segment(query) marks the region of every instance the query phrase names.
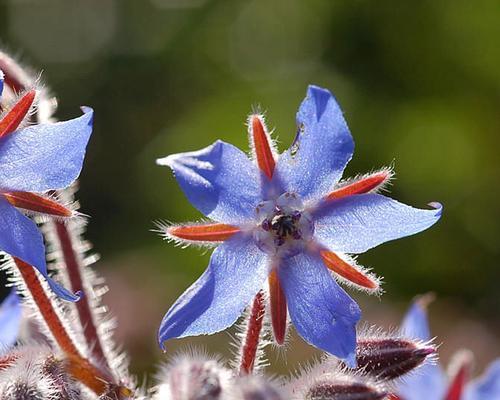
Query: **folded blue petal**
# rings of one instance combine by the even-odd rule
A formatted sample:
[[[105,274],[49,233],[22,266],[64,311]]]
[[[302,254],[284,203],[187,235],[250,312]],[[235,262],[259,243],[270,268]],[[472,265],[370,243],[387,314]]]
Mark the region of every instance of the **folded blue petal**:
[[[198,151],[171,155],[156,162],[161,165],[167,165],[172,169],[177,180],[188,199],[198,210],[211,219],[221,222],[237,224],[254,217],[256,205],[261,201],[260,174],[257,168],[243,152],[234,146],[218,140],[212,145]]]
[[[10,134],[0,140],[0,189],[7,190],[40,192],[68,187],[78,176],[82,168],[86,147],[92,131],[93,111],[89,108],[83,108],[84,114],[77,118],[62,122],[33,125]]]
[[[0,356],[7,350],[14,345],[18,338],[21,323],[22,311],[20,304],[20,300],[15,290],[12,290],[10,294],[6,297],[0,305]]]
[[[166,314],[161,324],[158,336],[161,347],[167,339],[216,333],[232,325],[262,287],[268,275],[268,260],[266,255],[256,247],[251,236],[239,233],[223,243],[213,252],[208,268],[204,273],[191,287],[186,290]]]
[[[356,324],[360,318],[361,312],[358,306],[335,281],[321,260],[319,256],[301,253],[293,257],[284,260],[278,270],[279,278],[287,300],[290,316],[293,323],[299,334],[309,343],[346,361],[348,365],[355,367]]]
[[[493,363],[490,364],[483,376],[470,383],[465,391],[464,400],[489,400],[500,399],[500,359],[496,359]]]
[[[25,216],[9,203],[0,194],[0,250],[14,257],[18,258],[34,267],[44,276],[52,290],[60,297],[69,301],[76,301],[80,298],[75,295],[52,280],[48,275],[45,257],[45,249],[42,236],[34,222]]]
[[[331,202],[317,211],[315,226],[315,234],[319,242],[326,246],[331,250],[349,253],[362,253],[382,243],[418,233],[428,228],[438,221],[441,215],[442,207],[438,203],[433,204],[436,208],[428,210],[414,208],[378,194],[364,194],[351,196]]]
[[[309,86],[306,97],[302,103],[297,114],[298,134],[292,146],[279,158],[274,176],[274,180],[281,186],[283,190],[297,193],[302,196],[305,200],[318,198],[330,192],[341,177],[345,167],[351,158],[354,150],[354,143],[338,103],[329,91],[315,86]]]
[[[427,341],[431,339],[430,329],[428,324],[427,311],[422,302],[418,300],[414,301],[410,308],[407,312],[404,318],[401,328],[401,333],[405,336],[415,339],[419,339],[423,341]]]
[[[445,394],[447,383],[447,379],[439,364],[428,361],[417,370],[407,376],[398,384],[397,392],[404,400],[442,400]],[[430,340],[431,336],[427,316],[427,311],[420,300],[414,301],[404,318],[401,328],[401,333],[407,337],[424,341]]]

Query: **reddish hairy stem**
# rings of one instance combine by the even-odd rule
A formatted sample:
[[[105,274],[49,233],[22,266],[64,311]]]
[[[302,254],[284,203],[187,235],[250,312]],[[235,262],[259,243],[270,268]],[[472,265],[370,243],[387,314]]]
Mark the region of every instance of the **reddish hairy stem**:
[[[367,176],[348,184],[335,190],[325,197],[328,200],[334,200],[348,196],[352,195],[359,194],[367,193],[375,189],[385,183],[389,179],[391,175],[389,171],[382,171]]]
[[[270,179],[272,178],[275,167],[275,162],[268,136],[260,116],[256,115],[252,115],[250,120],[251,128],[251,138],[253,141],[257,163],[261,171]]]
[[[239,371],[240,375],[252,374],[258,349],[265,311],[264,292],[259,292],[254,299],[247,324],[246,333],[242,345],[240,366]]]
[[[91,353],[93,359],[110,371],[110,368],[105,355],[101,341],[99,337],[89,302],[89,295],[86,293],[82,277],[82,267],[74,250],[71,236],[68,229],[65,224],[55,221],[54,224],[66,267],[66,271],[70,282],[71,289],[74,293],[80,291],[84,294],[79,301],[75,303],[80,322],[86,342],[87,346]]]
[[[13,258],[15,262],[27,288],[38,308],[46,324],[54,339],[65,354],[68,362],[68,369],[75,379],[81,382],[97,394],[100,395],[110,392],[110,388],[116,388],[117,393],[123,395],[130,392],[128,389],[120,387],[112,383],[110,377],[97,368],[81,355],[73,341],[69,335],[45,291],[35,271],[34,267],[17,258]]]
[[[270,298],[270,303],[271,319],[274,337],[278,345],[282,345],[284,342],[286,330],[287,310],[287,302],[278,277],[276,270],[273,270],[269,276]]]
[[[220,223],[208,223],[210,224],[205,224],[185,226],[174,226],[167,229],[167,233],[172,236],[191,241],[223,241],[229,238],[236,233],[240,231],[240,229],[234,226]]]

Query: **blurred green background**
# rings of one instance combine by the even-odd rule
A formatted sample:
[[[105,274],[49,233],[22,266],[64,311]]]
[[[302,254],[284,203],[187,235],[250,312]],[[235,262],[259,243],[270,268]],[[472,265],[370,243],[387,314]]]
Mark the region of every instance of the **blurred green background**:
[[[194,248],[182,250],[164,242],[152,232],[154,220],[190,221],[201,217],[185,199],[168,169],[156,166],[153,160],[171,153],[199,149],[219,138],[247,149],[247,138],[244,123],[253,106],[260,105],[267,113],[269,127],[274,127],[283,151],[295,135],[295,113],[309,82],[332,89],[342,106],[356,142],[356,153],[345,174],[349,176],[393,163],[396,174],[391,196],[421,208],[431,201],[441,201],[445,207],[442,222],[425,233],[378,247],[360,257],[360,262],[384,277],[386,294],[380,299],[353,294],[363,305],[368,322],[396,326],[412,296],[432,290],[438,299],[431,309],[431,320],[445,359],[458,347],[473,348],[481,365],[500,354],[499,335],[500,170],[499,166],[500,126],[500,45],[499,3],[495,0],[392,1],[136,0],[55,1],[11,0],[0,3],[1,44],[38,72],[59,98],[59,119],[78,116],[78,105],[91,105],[96,111],[94,132],[80,183],[81,210],[91,216],[87,235],[102,256],[98,271],[107,277],[111,290],[106,299],[119,321],[118,337],[131,351],[135,371],[151,370],[152,359],[164,358],[156,347],[155,336],[162,315],[181,292],[205,269],[209,255]],[[191,343],[206,343],[210,351],[227,353],[227,332],[212,338],[174,343],[171,349]],[[289,364],[307,356],[312,350],[296,341],[302,352],[293,352]]]

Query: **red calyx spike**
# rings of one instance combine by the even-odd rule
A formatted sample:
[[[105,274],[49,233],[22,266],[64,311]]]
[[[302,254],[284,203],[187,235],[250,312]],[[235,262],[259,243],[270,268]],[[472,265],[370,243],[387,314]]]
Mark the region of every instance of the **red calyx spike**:
[[[472,366],[472,358],[468,355],[464,355],[464,357],[461,361],[460,365],[457,371],[453,377],[447,393],[443,400],[461,400],[462,395],[466,385],[469,380],[471,370]]]
[[[223,241],[229,238],[236,233],[240,231],[237,227],[225,224],[217,223],[210,224],[206,224],[186,226],[175,226],[168,228],[167,233],[172,236],[187,240],[196,241]]]
[[[252,115],[250,118],[250,128],[251,140],[253,140],[255,154],[258,166],[263,173],[270,179],[272,178],[275,167],[275,160],[269,140],[269,136],[267,132],[261,116],[257,115]]]
[[[52,199],[36,194],[28,192],[4,192],[3,195],[9,203],[16,207],[49,215],[61,217],[70,217],[73,215],[72,211]]]
[[[246,334],[242,344],[240,365],[239,370],[239,375],[244,375],[251,374],[254,368],[257,354],[261,331],[262,329],[265,310],[265,304],[263,292],[259,292],[254,299],[250,312],[247,324]]]
[[[269,277],[271,319],[274,337],[277,344],[282,345],[285,339],[287,315],[287,305],[286,298],[282,289],[279,279],[275,270],[273,270]]]
[[[36,90],[30,90],[22,96],[20,100],[10,109],[0,122],[0,139],[6,135],[15,131],[26,116],[32,105],[36,95]]]
[[[334,200],[342,198],[351,195],[367,193],[377,188],[386,182],[390,178],[391,174],[389,171],[379,171],[381,172],[374,173],[348,184],[333,191],[328,195],[326,197],[327,200]]]
[[[372,279],[342,259],[336,254],[332,252],[324,250],[320,252],[320,253],[324,263],[330,270],[334,272],[353,283],[363,287],[369,289],[373,290],[378,288],[378,284]]]

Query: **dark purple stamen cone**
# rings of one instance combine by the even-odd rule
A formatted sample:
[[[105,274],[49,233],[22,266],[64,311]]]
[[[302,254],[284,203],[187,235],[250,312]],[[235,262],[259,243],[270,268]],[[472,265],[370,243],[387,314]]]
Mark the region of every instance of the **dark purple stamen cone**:
[[[428,345],[420,345],[409,340],[393,338],[385,339],[372,339],[360,339],[357,344],[356,356],[358,365],[357,369],[381,379],[391,380],[399,377],[409,372],[423,363],[429,355],[435,354],[436,350],[435,347]]]
[[[347,382],[339,383],[325,383],[319,383],[313,386],[307,393],[305,397],[306,400],[381,400],[385,398],[387,394],[386,392],[380,391],[370,386],[358,382],[346,383]]]

